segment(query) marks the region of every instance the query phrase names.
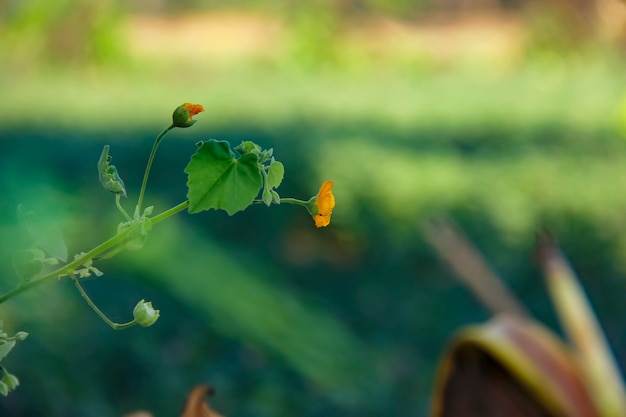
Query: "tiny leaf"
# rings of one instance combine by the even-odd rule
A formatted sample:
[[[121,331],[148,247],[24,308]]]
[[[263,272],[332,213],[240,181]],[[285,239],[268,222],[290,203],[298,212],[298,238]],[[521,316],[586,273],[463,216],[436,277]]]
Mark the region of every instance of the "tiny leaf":
[[[237,159],[233,153],[228,142],[210,140],[201,144],[185,169],[188,176],[188,187],[189,213],[195,213],[211,209],[222,209],[231,215],[248,207],[254,200],[263,184],[262,176],[258,164],[258,156],[253,153],[246,153]]]
[[[49,219],[44,218],[37,216],[33,211],[26,211],[21,204],[18,208],[18,218],[33,239],[36,246],[40,248],[49,255],[64,262],[67,260],[67,248],[59,228],[56,223]]]
[[[0,360],[1,362],[4,357],[6,357],[16,344],[15,340],[4,340],[0,339]]]
[[[276,204],[280,204],[280,198],[279,194],[274,190],[271,190],[272,202]]]
[[[109,154],[109,145],[105,145],[103,149],[99,160],[97,166],[98,167],[99,179],[104,189],[115,194],[119,194],[126,197],[126,192],[124,183],[119,174],[116,167],[113,165],[109,165],[112,158]]]
[[[244,141],[233,149],[241,154],[254,153],[258,155],[261,151],[261,148],[253,142],[249,141]]]
[[[27,281],[42,271],[45,261],[46,261],[44,252],[38,249],[31,249],[27,250],[20,250],[13,255],[12,263],[15,271],[21,280]]]
[[[284,167],[282,163],[277,161],[273,160],[269,166],[268,173],[268,177],[267,181],[268,188],[277,188],[281,183],[283,179],[284,175]]]

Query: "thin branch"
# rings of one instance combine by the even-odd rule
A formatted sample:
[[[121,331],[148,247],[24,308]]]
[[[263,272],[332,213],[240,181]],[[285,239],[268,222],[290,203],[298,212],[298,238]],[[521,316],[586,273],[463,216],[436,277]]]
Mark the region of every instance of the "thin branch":
[[[70,276],[81,295],[87,303],[94,311],[97,315],[111,327],[115,330],[120,330],[128,328],[133,326],[138,323],[134,320],[130,322],[119,324],[121,323],[116,323],[109,319],[95,304],[83,289],[78,280],[74,274],[70,274]]]

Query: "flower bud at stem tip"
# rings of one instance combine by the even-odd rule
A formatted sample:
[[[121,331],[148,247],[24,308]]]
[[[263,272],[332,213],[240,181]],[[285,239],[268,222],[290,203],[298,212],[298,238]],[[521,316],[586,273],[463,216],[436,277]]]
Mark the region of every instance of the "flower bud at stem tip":
[[[148,327],[154,324],[158,319],[160,314],[159,310],[155,310],[152,306],[152,302],[146,302],[142,298],[142,300],[138,302],[133,311],[133,315],[134,319],[137,323],[143,327]]]

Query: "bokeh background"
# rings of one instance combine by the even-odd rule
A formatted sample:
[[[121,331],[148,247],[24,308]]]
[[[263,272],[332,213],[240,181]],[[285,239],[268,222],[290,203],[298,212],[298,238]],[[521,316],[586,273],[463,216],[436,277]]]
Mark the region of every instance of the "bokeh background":
[[[143,408],[161,416],[176,416],[191,387],[206,382],[218,389],[213,406],[228,416],[427,416],[438,358],[458,327],[488,319],[489,314],[452,275],[423,236],[423,224],[434,216],[448,216],[460,226],[534,316],[560,333],[533,251],[536,231],[548,227],[559,239],[588,292],[622,369],[626,366],[626,30],[626,6],[616,0],[575,1],[451,0],[172,1],[2,0],[0,8],[0,291],[6,292],[19,282],[11,268],[12,253],[31,244],[16,222],[18,203],[60,225],[71,254],[89,249],[113,233],[120,219],[113,198],[99,186],[95,164],[106,143],[130,193],[125,207],[132,211],[152,140],[170,121],[171,111],[184,101],[202,103],[206,110],[191,129],[176,129],[161,145],[149,183],[147,200],[158,212],[185,200],[185,166],[199,139],[252,140],[273,150],[286,167],[286,179],[279,189],[281,196],[311,197],[324,179],[334,179],[337,204],[330,227],[318,231],[305,211],[294,206],[253,207],[232,217],[213,211],[191,216],[185,213],[154,228],[143,251],[124,254],[96,265],[106,274],[83,285],[105,312],[120,323],[129,319],[135,302],[145,297],[161,310],[161,320],[153,327],[114,332],[96,317],[67,279],[40,287],[0,306],[6,332],[31,332],[2,363],[21,378],[20,389],[0,401],[1,416],[120,416]]]

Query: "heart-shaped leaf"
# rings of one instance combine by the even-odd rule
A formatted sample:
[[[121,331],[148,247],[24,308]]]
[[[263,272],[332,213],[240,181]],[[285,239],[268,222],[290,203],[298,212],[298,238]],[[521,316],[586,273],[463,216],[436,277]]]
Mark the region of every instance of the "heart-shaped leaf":
[[[195,213],[211,209],[223,209],[230,215],[242,210],[252,204],[263,184],[262,177],[258,163],[258,156],[253,153],[248,153],[237,158],[231,149],[229,142],[210,140],[202,143],[185,169],[188,176],[188,187],[189,213]]]

